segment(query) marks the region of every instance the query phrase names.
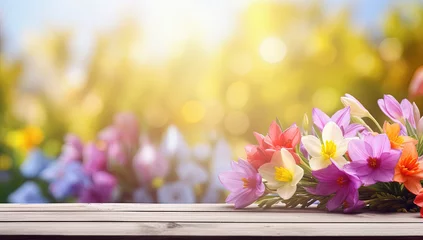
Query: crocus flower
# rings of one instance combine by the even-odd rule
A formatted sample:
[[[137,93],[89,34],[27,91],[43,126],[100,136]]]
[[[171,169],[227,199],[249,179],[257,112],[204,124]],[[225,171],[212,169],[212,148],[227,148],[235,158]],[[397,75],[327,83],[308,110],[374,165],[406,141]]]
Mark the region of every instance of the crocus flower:
[[[185,183],[181,182],[173,182],[175,183],[171,183],[163,185],[162,187],[158,189],[157,194],[158,202],[161,203],[195,203],[195,200],[196,201],[194,192],[191,186]]]
[[[314,178],[315,177],[318,181],[316,188],[307,188],[307,191],[314,195],[318,195],[327,196],[332,194],[336,194],[332,199],[328,201],[327,206],[327,210],[332,211],[344,205],[345,211],[347,212],[357,208],[357,206],[362,206],[358,198],[358,189],[361,185],[361,182],[357,176],[350,174],[346,172],[335,162],[326,168],[311,172]]]
[[[421,184],[420,181],[423,180],[423,161],[419,160],[417,151],[415,145],[408,143],[410,144],[405,144],[400,158],[395,168],[394,181],[401,183],[403,183],[406,188],[411,192],[416,195],[418,194],[421,188]]]
[[[249,145],[245,148],[247,155],[247,160],[251,165],[257,169],[264,164],[270,162],[274,153],[279,150],[283,148],[288,150],[293,156],[297,164],[300,162],[300,158],[298,156],[295,152],[296,145],[300,143],[301,136],[299,128],[295,124],[283,131],[279,125],[274,120],[269,127],[268,135],[264,136],[258,133],[254,133],[255,136],[259,144],[257,145]]]
[[[91,142],[87,144],[84,148],[83,155],[84,166],[85,170],[89,173],[93,173],[98,171],[102,171],[106,170],[107,166],[106,147],[104,143],[100,142],[96,144]]]
[[[154,178],[159,177],[161,178],[166,176],[169,170],[169,163],[153,145],[148,142],[148,140],[145,140],[133,160],[133,167],[135,171],[137,177],[139,181],[143,183],[147,183],[151,182]]]
[[[308,153],[311,157],[310,161],[310,166],[312,170],[317,170],[325,168],[331,164],[331,160],[336,162],[342,166],[347,163],[347,160],[342,156],[347,152],[348,142],[352,139],[348,138],[344,138],[341,130],[335,122],[328,122],[324,127],[322,133],[322,137],[323,143],[316,137],[312,135],[305,136],[302,138],[302,142]]]
[[[117,185],[117,180],[114,176],[109,173],[102,171],[98,171],[93,173],[91,178],[91,182],[84,187],[80,192],[78,201],[82,203],[104,203],[113,201],[113,194],[116,189]]]
[[[423,66],[421,66],[415,71],[414,76],[413,76],[409,86],[409,94],[411,97],[422,96],[423,94]]]
[[[341,97],[341,101],[345,107],[349,107],[350,109],[350,114],[353,116],[360,118],[366,117],[370,117],[371,116],[369,112],[356,98],[349,94],[345,94],[345,96],[343,97]]]
[[[312,112],[312,116],[314,124],[316,125],[318,129],[322,131],[328,122],[334,122],[338,125],[342,132],[345,137],[352,137],[356,136],[358,132],[365,130],[365,128],[363,125],[352,123],[354,124],[350,124],[351,117],[350,114],[350,107],[345,108],[338,111],[331,117],[330,117],[324,113],[324,112],[317,108],[314,108]]]
[[[366,186],[371,185],[377,182],[389,182],[393,179],[395,167],[401,154],[400,150],[391,150],[389,139],[385,134],[381,134],[374,136],[369,134],[365,136],[363,140],[358,140],[358,139],[350,141],[348,148],[348,153],[351,160],[351,163],[345,166],[346,170],[359,177],[359,178]]]
[[[24,204],[33,203],[47,203],[48,201],[42,194],[41,190],[40,189],[36,183],[31,181],[28,181],[23,184],[16,190],[8,196],[8,202],[13,203],[26,203]]]
[[[89,179],[87,174],[84,170],[80,162],[71,162],[67,163],[65,162],[57,161],[50,164],[46,169],[42,171],[40,175],[42,179],[50,183],[49,188],[50,192],[56,199],[61,200],[69,196],[74,196],[78,195],[80,190],[87,184],[89,183]]]
[[[74,161],[82,161],[83,149],[83,144],[79,137],[73,134],[67,134],[65,137],[65,142],[62,148],[62,151],[59,157],[59,161],[69,162]]]
[[[231,163],[232,171],[224,172],[219,175],[219,179],[224,187],[231,192],[225,201],[228,203],[234,203],[235,208],[243,208],[251,204],[255,201],[261,196],[262,196],[265,190],[265,186],[262,182],[262,178],[261,176],[252,165],[251,165],[246,161],[241,159],[237,162],[233,161]]]
[[[423,219],[423,187],[420,191],[420,192],[416,197],[414,201],[415,204],[421,208],[420,210],[420,214]]]
[[[405,131],[405,129],[406,119],[415,129],[416,127],[416,123],[414,115],[413,106],[408,99],[403,99],[400,104],[392,95],[384,95],[384,98],[378,100],[378,104],[380,108],[386,116],[387,116],[393,121],[398,123],[402,125],[403,131]]]
[[[386,134],[390,140],[391,148],[396,149],[402,149],[404,144],[411,143],[415,145],[419,142],[418,141],[412,137],[406,136],[401,135],[401,126],[397,123],[390,124],[389,122],[385,121],[384,125],[383,126],[383,130]]]
[[[45,156],[43,152],[39,149],[34,149],[29,151],[29,153],[27,157],[20,167],[20,171],[24,177],[29,178],[34,178],[38,176],[49,164],[51,161],[51,159]]]
[[[295,194],[297,187],[298,182],[302,179],[304,173],[303,169],[296,164],[294,159],[290,153],[286,149],[282,149],[274,154],[270,163],[263,164],[258,170],[261,175],[267,182],[267,186],[271,189],[276,189],[276,191],[281,198],[285,200],[291,198]]]

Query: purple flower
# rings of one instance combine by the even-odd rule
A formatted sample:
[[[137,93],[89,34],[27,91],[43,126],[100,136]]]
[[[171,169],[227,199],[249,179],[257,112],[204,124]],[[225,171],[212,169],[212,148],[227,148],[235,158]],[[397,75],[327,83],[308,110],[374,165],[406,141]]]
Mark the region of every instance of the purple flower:
[[[20,170],[23,176],[27,178],[34,178],[38,176],[48,165],[51,161],[51,159],[47,158],[40,149],[35,149],[30,151],[27,157],[23,163],[20,167]]]
[[[106,170],[107,166],[106,149],[105,150],[106,146],[101,144],[97,145],[94,143],[88,143],[85,147],[83,152],[84,166],[85,170],[89,173],[93,173],[98,171],[102,171]]]
[[[60,161],[57,161],[50,164],[40,175],[42,179],[50,183],[49,188],[50,192],[56,199],[61,200],[69,196],[74,196],[78,195],[80,190],[90,181],[80,162],[70,162],[68,163]]]
[[[401,124],[402,125],[402,129],[405,133],[405,127],[406,119],[415,129],[416,127],[416,121],[414,116],[414,112],[413,105],[407,99],[403,99],[400,104],[392,95],[384,95],[384,98],[378,100],[378,104],[380,108],[386,116],[387,116],[393,121]]]
[[[250,165],[247,161],[241,159],[237,162],[233,161],[231,163],[232,171],[224,172],[219,175],[219,179],[224,187],[231,192],[225,201],[228,203],[234,203],[236,208],[243,208],[251,204],[263,195],[265,188],[262,182],[262,178],[260,174],[256,171],[254,167]]]
[[[28,181],[23,184],[15,191],[8,196],[8,202],[13,203],[47,203],[48,201],[42,194],[40,189],[36,183],[31,181]]]
[[[112,142],[108,147],[107,152],[107,156],[110,162],[110,163],[119,165],[123,166],[127,164],[128,162],[127,154],[122,144],[118,142]]]
[[[365,135],[363,140],[351,140],[348,147],[348,153],[352,162],[345,167],[347,171],[359,177],[365,186],[371,185],[377,182],[388,182],[392,181],[394,174],[394,170],[400,156],[401,152],[397,150],[391,150],[390,142],[386,134],[380,134],[376,136],[370,135]]]
[[[307,188],[307,191],[312,194],[326,196],[333,194],[335,194],[333,198],[327,202],[327,208],[330,212],[344,205],[344,211],[347,212],[354,210],[358,207],[362,205],[358,198],[358,189],[361,185],[361,182],[358,177],[350,174],[346,172],[339,167],[336,162],[332,161],[333,164],[330,165],[326,168],[311,172],[312,174],[318,181],[316,188]]]
[[[67,162],[76,161],[82,161],[83,148],[83,144],[81,140],[75,135],[71,134],[67,134],[65,138],[65,143],[62,148],[62,152],[58,159],[61,161]]]
[[[90,183],[81,190],[79,198],[79,202],[86,203],[104,203],[113,201],[114,195],[116,188],[117,184],[117,180],[114,176],[109,173],[103,171],[100,171],[93,173],[92,178]]]
[[[346,107],[338,111],[331,117],[330,117],[318,108],[314,108],[312,112],[312,116],[314,124],[318,127],[320,131],[322,131],[324,127],[328,122],[332,121],[336,123],[340,128],[345,138],[346,137],[352,137],[356,136],[358,132],[365,130],[365,127],[359,124],[350,124],[351,117],[350,114],[350,107]]]

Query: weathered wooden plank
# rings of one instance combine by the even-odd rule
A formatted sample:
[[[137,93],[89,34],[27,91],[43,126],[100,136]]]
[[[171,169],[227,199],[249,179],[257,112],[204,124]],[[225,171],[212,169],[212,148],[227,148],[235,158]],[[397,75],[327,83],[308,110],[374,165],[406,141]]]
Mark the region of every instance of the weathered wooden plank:
[[[422,223],[313,223],[210,223],[185,223],[171,222],[167,223],[155,222],[145,223],[137,222],[61,222],[21,222],[15,223],[5,222],[0,225],[0,234],[7,235],[99,235],[103,236],[110,235],[116,235],[123,236],[132,235],[155,236],[380,236],[423,236],[422,229]]]
[[[364,223],[368,222],[377,223],[393,223],[397,222],[408,223],[420,223],[423,229],[423,220],[418,214],[402,213],[378,214],[378,213],[344,214],[324,212],[314,213],[316,212],[295,212],[291,211],[267,212],[248,212],[244,211],[236,212],[235,211],[229,212],[107,212],[103,211],[97,212],[42,212],[36,211],[34,212],[1,212],[0,217],[0,222],[76,222],[80,221],[109,222],[202,222],[211,222],[254,223],[260,222],[261,223]]]

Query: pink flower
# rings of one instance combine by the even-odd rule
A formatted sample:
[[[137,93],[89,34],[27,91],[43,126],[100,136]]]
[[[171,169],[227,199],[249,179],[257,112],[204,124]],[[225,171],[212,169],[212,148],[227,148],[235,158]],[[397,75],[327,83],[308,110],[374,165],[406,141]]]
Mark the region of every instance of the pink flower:
[[[314,124],[317,126],[320,131],[322,131],[326,124],[331,121],[336,123],[339,127],[343,133],[344,137],[352,137],[356,136],[358,132],[362,132],[366,128],[362,125],[358,124],[350,124],[350,118],[351,120],[350,111],[350,107],[346,107],[338,111],[331,117],[330,117],[318,108],[314,108],[312,111],[312,116]]]
[[[406,99],[403,99],[400,104],[392,95],[384,95],[384,98],[378,100],[378,104],[380,108],[386,116],[387,116],[393,121],[398,123],[402,125],[402,129],[405,133],[405,127],[406,119],[415,129],[416,127],[416,120],[414,114],[414,108],[410,101]]]
[[[136,175],[138,179],[141,183],[148,183],[152,181],[156,177],[162,178],[166,176],[169,170],[169,163],[153,145],[148,142],[146,139],[135,156],[133,160],[133,167],[135,171]]]
[[[65,137],[65,143],[62,148],[62,152],[60,156],[59,157],[60,160],[67,163],[74,161],[82,161],[83,144],[79,137],[73,134],[67,134]]]
[[[96,145],[96,144],[91,142],[86,145],[83,152],[84,165],[84,169],[89,173],[91,174],[98,171],[102,171],[106,170],[107,166],[106,149],[105,144],[100,143]]]
[[[255,132],[254,134],[259,144],[260,145],[249,145],[245,147],[247,155],[247,160],[256,170],[262,165],[269,162],[275,152],[280,150],[283,148],[287,149],[293,156],[297,164],[301,161],[298,156],[295,152],[296,145],[300,143],[301,134],[299,128],[295,124],[291,126],[282,132],[281,128],[274,120],[269,128],[269,132],[265,137],[261,134]]]
[[[139,143],[139,127],[138,122],[134,114],[128,113],[120,113],[115,116],[113,125],[107,127],[100,132],[98,136],[100,140],[102,140],[110,144],[114,142],[122,142],[124,146],[130,149],[136,148]]]
[[[265,190],[264,184],[262,182],[262,178],[260,174],[246,161],[241,159],[237,162],[233,161],[231,163],[232,171],[224,172],[219,175],[219,179],[224,187],[231,192],[225,201],[228,203],[234,203],[235,208],[243,208],[251,204],[255,201],[261,196],[262,196]]]
[[[119,165],[126,165],[128,161],[127,157],[127,153],[126,153],[124,148],[121,143],[117,142],[114,142],[110,144],[107,151],[108,158],[110,162],[114,164],[115,163]]]
[[[363,140],[351,140],[348,147],[348,153],[352,162],[346,166],[346,170],[359,177],[359,178],[366,186],[371,185],[377,182],[389,182],[393,181],[394,174],[396,165],[401,154],[401,151],[395,150],[391,150],[390,142],[388,138],[385,134],[380,134],[376,136],[370,135],[365,136]]]
[[[92,176],[92,182],[81,191],[79,198],[79,202],[88,203],[100,203],[111,202],[113,199],[113,194],[116,188],[117,184],[117,180],[114,176],[109,173],[101,171],[97,171]]]

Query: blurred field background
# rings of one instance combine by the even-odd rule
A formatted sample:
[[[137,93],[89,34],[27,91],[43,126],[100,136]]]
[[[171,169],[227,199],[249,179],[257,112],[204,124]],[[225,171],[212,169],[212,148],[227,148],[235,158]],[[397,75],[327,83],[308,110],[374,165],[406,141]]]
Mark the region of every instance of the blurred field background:
[[[61,153],[64,135],[74,133],[86,141],[94,139],[99,131],[113,122],[113,117],[120,112],[132,112],[139,120],[141,131],[157,143],[161,141],[167,128],[172,124],[177,127],[189,145],[207,142],[216,137],[226,139],[230,146],[232,158],[243,157],[245,144],[254,142],[253,131],[265,133],[271,121],[278,117],[284,126],[294,123],[301,124],[304,113],[310,114],[313,106],[331,114],[342,106],[339,98],[346,93],[354,94],[378,119],[383,117],[375,102],[387,92],[400,99],[407,97],[409,84],[416,69],[423,64],[423,1],[332,1],[283,1],[223,0],[207,1],[171,0],[143,1],[116,0],[98,1],[66,0],[60,1],[46,0],[24,1],[0,0],[0,168],[6,172],[1,179],[0,202],[6,202],[8,195],[24,182],[17,169],[31,149],[40,148],[48,156],[55,158]],[[423,103],[422,99],[412,99],[421,107]]]

